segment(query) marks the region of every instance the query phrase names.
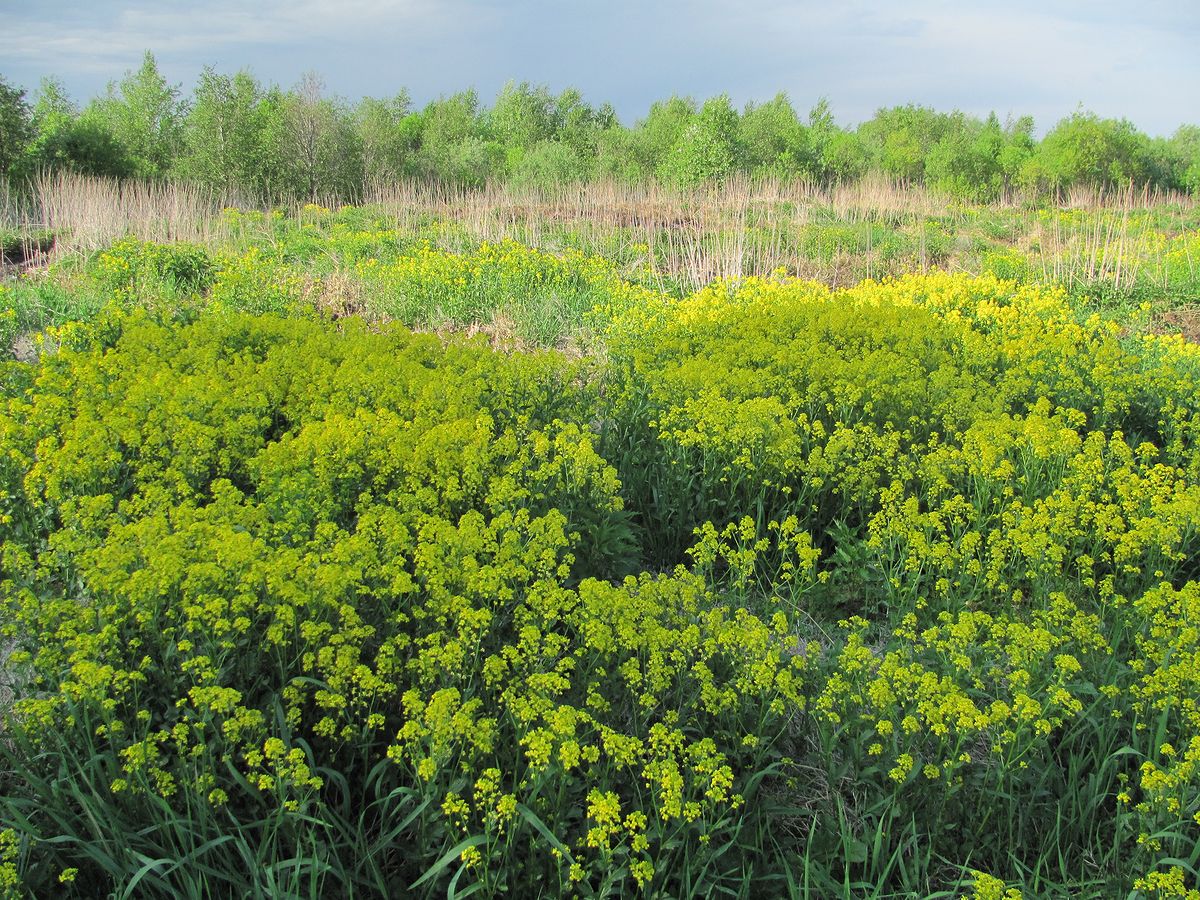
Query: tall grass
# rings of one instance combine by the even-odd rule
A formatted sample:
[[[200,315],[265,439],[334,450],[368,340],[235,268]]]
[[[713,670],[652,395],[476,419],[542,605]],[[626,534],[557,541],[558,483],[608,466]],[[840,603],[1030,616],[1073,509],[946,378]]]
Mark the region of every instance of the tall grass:
[[[1115,291],[1131,291],[1139,284],[1165,292],[1170,289],[1177,265],[1171,258],[1164,238],[1179,237],[1194,229],[1194,201],[1184,197],[1128,190],[1110,195],[1094,192],[1074,192],[1063,215],[1032,218],[1027,237],[1035,252],[1043,280],[1064,284],[1070,289],[1103,286]],[[1189,280],[1195,280],[1197,266],[1193,264],[1183,267]],[[1182,243],[1178,255],[1190,256],[1191,248]]]
[[[219,214],[222,208],[240,203],[236,196],[215,193],[199,186],[184,183],[102,179],[67,172],[43,173],[33,179],[24,195],[6,189],[0,204],[0,226],[23,231],[43,230],[55,234],[54,254],[58,256],[101,249],[126,236],[161,242],[179,241],[215,243],[229,239]]]
[[[861,252],[857,241],[839,248],[831,261],[811,266],[798,252],[800,231],[836,221],[857,225],[912,223],[949,213],[948,200],[931,191],[877,178],[826,187],[804,180],[757,179],[739,176],[694,190],[680,190],[652,182],[635,184],[604,180],[549,189],[495,185],[476,190],[418,183],[401,183],[378,186],[367,194],[366,204],[386,210],[399,231],[412,231],[432,221],[456,223],[471,240],[515,240],[535,247],[566,241],[584,252],[633,260],[642,257],[651,270],[691,291],[717,278],[735,278],[782,268],[837,285],[857,280],[846,257]]]
[[[778,270],[838,287],[905,273],[944,269],[1063,284],[1076,293],[1122,298],[1169,295],[1175,304],[1193,296],[1200,278],[1194,245],[1177,240],[1200,227],[1200,206],[1194,198],[1143,189],[1070,191],[1053,207],[1035,207],[1031,198],[1012,192],[992,206],[965,206],[927,188],[873,177],[838,186],[741,176],[694,190],[681,190],[655,183],[630,184],[609,180],[551,187],[492,185],[477,189],[425,182],[377,184],[365,196],[366,211],[402,235],[429,238],[436,248],[458,252],[507,239],[555,253],[570,249],[615,261],[640,282],[684,295],[717,279],[764,275]],[[53,233],[55,257],[95,251],[122,237],[221,245],[244,243],[246,232],[232,229],[219,211],[228,206],[262,209],[260,202],[177,183],[114,182],[61,173],[37,178],[24,195],[0,194],[0,229],[12,234]],[[322,228],[322,219],[297,203],[284,217]],[[325,198],[322,205],[336,210],[339,198]]]
[[[938,268],[977,272],[986,269],[986,249],[1013,249],[1022,255],[1020,275],[1083,290],[1097,286],[1120,293],[1140,284],[1165,290],[1173,276],[1161,237],[1170,237],[1196,228],[1198,205],[1194,198],[1148,190],[1075,190],[1061,198],[1058,207],[1037,208],[1032,198],[1013,192],[989,207],[963,206],[928,188],[874,177],[834,186],[740,176],[702,189],[684,191],[652,183],[637,185],[603,181],[545,190],[498,185],[476,190],[413,183],[379,186],[367,195],[367,203],[386,212],[397,229],[408,233],[432,222],[452,223],[459,228],[452,239],[499,241],[506,238],[549,249],[565,244],[590,253],[645,263],[648,269],[685,291],[697,290],[714,279],[767,274],[778,269],[840,288],[867,279]]]

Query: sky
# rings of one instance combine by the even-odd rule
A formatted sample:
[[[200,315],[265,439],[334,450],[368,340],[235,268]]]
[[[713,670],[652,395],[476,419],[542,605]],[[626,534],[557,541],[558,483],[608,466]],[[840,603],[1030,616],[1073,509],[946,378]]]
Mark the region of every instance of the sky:
[[[592,103],[611,102],[626,125],[644,116],[652,102],[676,94],[701,99],[726,92],[738,106],[786,92],[801,113],[826,96],[838,121],[847,126],[868,118],[880,107],[912,103],[982,115],[1033,115],[1040,133],[1081,106],[1104,117],[1127,118],[1149,134],[1168,135],[1182,123],[1200,123],[1200,0],[738,0],[274,0],[0,0],[0,76],[33,92],[43,75],[57,75],[77,102],[85,101],[140,64],[145,50],[152,50],[165,77],[188,93],[204,65],[229,74],[246,67],[264,82],[290,87],[309,69],[321,74],[329,92],[348,98],[391,96],[405,87],[418,104],[472,87],[488,102],[508,79],[546,85],[555,92],[574,86]]]

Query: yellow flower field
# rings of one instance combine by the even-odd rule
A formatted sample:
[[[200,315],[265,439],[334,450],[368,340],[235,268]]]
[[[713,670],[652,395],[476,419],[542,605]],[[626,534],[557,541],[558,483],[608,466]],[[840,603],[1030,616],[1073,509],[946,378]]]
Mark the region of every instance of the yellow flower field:
[[[367,308],[418,326],[469,325],[495,310],[558,310],[533,343],[555,343],[567,321],[587,324],[589,353],[496,352],[481,342],[321,316],[321,284],[292,270],[285,247],[226,254],[125,241],[96,261],[108,308],[89,322],[46,333],[35,361],[4,363],[0,434],[3,673],[11,688],[0,744],[0,887],[11,895],[304,896],[1197,897],[1200,834],[1200,350],[1080,311],[1067,292],[984,276],[916,275],[837,290],[784,276],[724,280],[677,299],[627,282],[611,263],[578,253],[550,254],[504,241],[460,254],[348,229],[330,239],[353,265]]]

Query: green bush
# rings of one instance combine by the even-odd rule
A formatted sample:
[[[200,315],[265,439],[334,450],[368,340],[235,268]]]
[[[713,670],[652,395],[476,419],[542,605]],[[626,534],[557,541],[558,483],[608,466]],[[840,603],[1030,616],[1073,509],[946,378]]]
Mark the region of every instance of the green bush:
[[[151,297],[165,292],[171,295],[192,295],[201,293],[209,288],[214,281],[215,267],[204,247],[182,243],[158,244],[126,237],[99,255],[97,262],[97,282],[106,292],[121,300],[133,300]]]
[[[679,864],[711,838],[736,838],[737,810],[752,799],[770,743],[744,743],[752,729],[784,730],[802,660],[786,656],[780,634],[745,613],[713,607],[700,579],[683,574],[611,585],[580,577],[620,569],[630,546],[613,470],[597,455],[588,432],[558,417],[587,420],[590,401],[574,387],[573,365],[554,357],[505,357],[399,332],[376,336],[355,327],[338,337],[314,324],[233,316],[180,328],[124,318],[105,323],[94,346],[45,358],[35,393],[11,400],[4,421],[5,634],[17,644],[9,662],[20,675],[17,700],[6,721],[2,815],[20,834],[25,882],[35,894],[55,890],[62,871],[82,896],[118,888],[151,895],[403,892],[411,885],[433,894],[475,883],[489,892],[655,883],[686,894],[696,868]],[[703,668],[740,689],[710,697],[694,674]],[[50,789],[64,767],[75,772],[64,791]]]
[[[13,695],[0,744],[0,883],[38,895],[611,896],[1017,896],[1185,896],[1200,859],[1200,682],[1196,662],[1200,536],[1200,353],[1181,340],[1133,334],[1079,311],[1065,291],[947,274],[866,283],[842,292],[786,279],[723,281],[680,301],[624,287],[593,259],[532,254],[504,245],[461,258],[426,249],[389,268],[393,286],[442,304],[500,297],[493,283],[598,285],[604,355],[574,362],[559,353],[495,353],[481,345],[362,324],[237,314],[226,301],[186,322],[135,310],[49,333],[40,359],[0,369],[0,628]]]

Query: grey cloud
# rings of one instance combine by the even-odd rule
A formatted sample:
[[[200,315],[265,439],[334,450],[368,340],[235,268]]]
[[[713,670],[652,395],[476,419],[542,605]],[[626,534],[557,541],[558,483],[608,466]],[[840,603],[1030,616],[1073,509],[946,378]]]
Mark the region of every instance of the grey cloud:
[[[331,90],[347,96],[384,95],[408,86],[418,102],[475,85],[486,98],[510,78],[548,84],[554,90],[577,85],[592,101],[612,100],[626,121],[643,115],[651,102],[677,92],[702,98],[725,91],[739,103],[786,91],[802,111],[825,94],[842,121],[860,121],[880,106],[911,102],[978,113],[1032,113],[1043,130],[1081,103],[1104,115],[1127,117],[1149,131],[1167,134],[1183,121],[1200,121],[1200,55],[1194,50],[1200,31],[1200,5],[1192,0],[1091,0],[1011,0],[1003,4],[979,0],[847,0],[752,0],[736,5],[723,0],[579,0],[292,0],[183,2],[98,0],[89,4],[53,2],[7,9],[0,39],[0,73],[32,88],[41,74],[60,74],[79,100],[97,92],[153,49],[167,78],[189,86],[204,63],[229,71],[249,66],[263,79],[288,85],[308,68],[323,72]]]

